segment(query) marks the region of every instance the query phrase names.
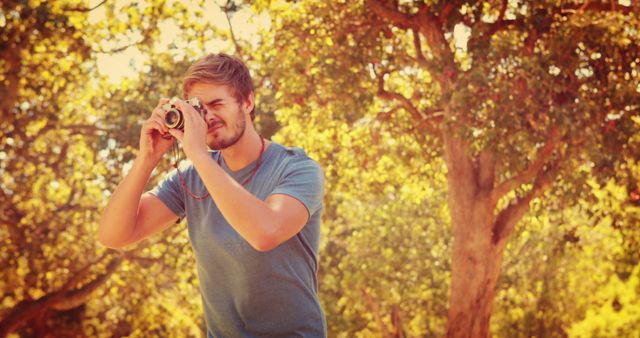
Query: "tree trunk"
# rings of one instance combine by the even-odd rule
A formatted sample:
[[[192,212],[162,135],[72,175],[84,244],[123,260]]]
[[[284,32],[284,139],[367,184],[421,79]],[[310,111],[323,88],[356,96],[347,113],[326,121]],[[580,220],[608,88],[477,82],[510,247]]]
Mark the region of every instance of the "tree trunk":
[[[495,241],[493,233],[495,224],[494,205],[490,197],[494,176],[494,167],[493,158],[490,153],[480,155],[474,162],[468,153],[469,147],[463,140],[445,135],[445,155],[448,171],[448,203],[450,209],[453,233],[452,276],[451,292],[448,316],[447,337],[488,337],[490,333],[490,323],[492,303],[494,298],[496,284],[500,271],[504,246],[504,241]]]
[[[549,132],[546,144],[538,149],[537,157],[529,163],[525,169],[500,182],[495,182],[496,170],[495,155],[493,149],[487,147],[472,158],[469,145],[453,132],[444,133],[445,159],[447,167],[448,197],[453,234],[452,279],[448,318],[447,337],[489,337],[491,309],[506,244],[511,237],[516,225],[529,210],[530,202],[541,195],[553,181],[559,172],[559,165],[552,159],[554,151],[560,135],[556,127]],[[499,210],[496,207],[499,200],[525,183],[532,183],[532,189],[511,199],[507,205]]]
[[[490,323],[492,304],[495,294],[496,283],[500,273],[503,252],[495,249],[492,244],[490,234],[484,234],[479,231],[470,231],[464,235],[462,230],[454,234],[454,245],[452,261],[452,276],[451,293],[448,317],[447,337],[490,337]],[[455,227],[461,229],[482,226],[479,222],[469,224],[460,224]]]

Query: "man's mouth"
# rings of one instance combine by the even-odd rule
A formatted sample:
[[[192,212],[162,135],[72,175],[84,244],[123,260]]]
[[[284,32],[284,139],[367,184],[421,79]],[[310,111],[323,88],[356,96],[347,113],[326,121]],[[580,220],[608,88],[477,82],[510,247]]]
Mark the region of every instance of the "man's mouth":
[[[224,126],[223,125],[222,123],[215,123],[211,125],[210,125],[208,129],[208,132],[212,132]]]

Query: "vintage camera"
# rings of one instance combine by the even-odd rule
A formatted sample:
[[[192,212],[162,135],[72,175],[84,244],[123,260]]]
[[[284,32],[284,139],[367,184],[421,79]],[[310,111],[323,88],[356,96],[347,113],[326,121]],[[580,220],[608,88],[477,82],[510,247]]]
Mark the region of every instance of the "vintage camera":
[[[174,103],[176,102],[173,99],[170,103],[163,105],[162,109],[166,111],[165,118],[165,125],[170,129],[177,129],[184,130],[184,118],[183,114]],[[192,98],[192,99],[185,101],[189,104],[194,107],[201,117],[204,119],[206,114],[206,110],[200,102],[198,98]]]

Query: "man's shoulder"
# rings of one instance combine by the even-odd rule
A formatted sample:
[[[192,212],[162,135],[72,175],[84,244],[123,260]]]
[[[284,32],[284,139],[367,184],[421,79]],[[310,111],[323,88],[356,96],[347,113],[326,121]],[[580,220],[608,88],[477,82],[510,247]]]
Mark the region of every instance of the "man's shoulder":
[[[298,165],[302,164],[313,165],[319,167],[319,164],[314,159],[310,157],[304,149],[300,147],[290,146],[285,146],[275,142],[271,144],[276,147],[277,157],[279,162],[285,165]]]
[[[299,147],[290,146],[286,146],[281,144],[274,141],[272,141],[272,146],[278,150],[278,152],[283,153],[288,156],[307,156],[305,150]]]
[[[172,177],[176,177],[180,174],[182,175],[189,176],[195,173],[195,168],[192,163],[189,159],[183,159],[178,163],[177,168],[174,164],[172,167],[165,175],[166,178]]]

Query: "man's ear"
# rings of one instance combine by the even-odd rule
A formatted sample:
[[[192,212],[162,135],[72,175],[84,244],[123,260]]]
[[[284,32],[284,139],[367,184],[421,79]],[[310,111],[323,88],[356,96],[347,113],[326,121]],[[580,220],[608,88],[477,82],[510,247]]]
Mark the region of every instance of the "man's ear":
[[[250,113],[253,109],[255,105],[254,94],[253,92],[250,92],[245,101],[243,105],[244,111],[245,114]]]

